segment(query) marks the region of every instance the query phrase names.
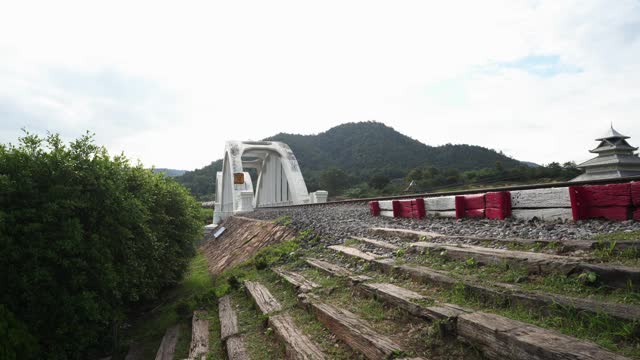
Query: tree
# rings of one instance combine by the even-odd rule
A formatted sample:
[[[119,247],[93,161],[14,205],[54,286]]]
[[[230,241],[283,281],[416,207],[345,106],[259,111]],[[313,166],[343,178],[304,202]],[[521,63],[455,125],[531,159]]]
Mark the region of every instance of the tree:
[[[331,168],[324,171],[320,174],[319,184],[321,189],[329,192],[329,195],[340,195],[345,189],[349,187],[350,181],[349,177],[343,170],[336,168]]]
[[[381,174],[378,174],[373,176],[370,180],[368,184],[373,188],[380,190],[385,188],[389,183],[390,181],[389,177],[386,176]]]
[[[0,146],[0,254],[0,305],[0,328],[16,329],[18,335],[1,353],[20,353],[20,358],[30,358],[24,349],[31,350],[34,358],[63,359],[97,358],[110,350],[114,340],[113,335],[134,307],[141,302],[155,299],[161,290],[179,282],[194,251],[194,243],[201,235],[200,207],[183,186],[161,174],[154,174],[140,165],[132,166],[124,156],[110,157],[105,149],[94,144],[92,136],[86,135],[66,146],[57,135],[50,135],[45,139],[27,133],[16,146]],[[36,346],[32,348],[30,339],[34,339]]]

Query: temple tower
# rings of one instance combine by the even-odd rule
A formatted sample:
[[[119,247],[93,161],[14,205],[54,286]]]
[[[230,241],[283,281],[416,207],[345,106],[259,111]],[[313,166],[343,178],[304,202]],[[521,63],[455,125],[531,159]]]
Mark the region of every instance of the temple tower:
[[[597,139],[600,143],[596,148],[590,151],[598,156],[577,166],[586,172],[570,181],[579,181],[612,178],[616,178],[640,175],[640,158],[634,152],[639,149],[630,145],[626,140],[631,138],[618,132],[611,126],[605,135]]]

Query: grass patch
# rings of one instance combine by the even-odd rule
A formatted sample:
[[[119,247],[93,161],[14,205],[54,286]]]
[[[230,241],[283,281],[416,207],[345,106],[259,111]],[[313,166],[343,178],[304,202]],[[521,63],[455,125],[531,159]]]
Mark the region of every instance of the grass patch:
[[[291,224],[292,220],[290,216],[288,215],[283,215],[273,220],[273,224],[274,223],[278,225],[287,226]]]
[[[212,224],[213,220],[214,209],[210,208],[201,208],[200,213],[201,213],[201,217],[203,221],[204,225]]]
[[[179,285],[162,296],[163,300],[153,309],[136,320],[126,334],[127,344],[137,344],[143,348],[143,358],[153,358],[160,343],[166,329],[172,325],[180,324],[180,331],[176,352],[176,358],[187,358],[191,337],[191,316],[194,310],[203,309],[208,311],[210,322],[210,354],[215,354],[214,358],[222,358],[222,348],[219,341],[219,325],[217,325],[217,299],[214,292],[214,285],[207,269],[207,264],[203,254],[199,252],[191,261],[188,270]]]
[[[613,318],[608,315],[587,313],[568,306],[552,305],[544,309],[510,305],[508,298],[491,301],[476,297],[473,293],[466,290],[464,284],[460,283],[453,289],[444,289],[433,286],[415,283],[411,280],[395,278],[387,274],[363,272],[359,273],[375,277],[375,281],[383,281],[393,283],[421,293],[441,302],[451,303],[470,308],[491,312],[513,319],[555,330],[567,335],[594,342],[610,350],[631,357],[640,359],[640,321],[626,321]],[[638,293],[621,289],[613,290],[587,286],[575,276],[551,275],[543,277],[528,277],[520,286],[525,289],[552,292],[579,297],[605,297],[609,300],[615,299],[620,302],[638,304]],[[505,264],[475,268],[470,268],[464,262],[450,261],[443,255],[431,253],[422,256],[424,262],[428,262],[429,267],[449,271],[452,276],[464,275],[468,276],[473,275],[481,283],[511,280],[516,282],[519,277],[526,276],[526,270],[510,268]],[[349,258],[343,258],[347,263]]]

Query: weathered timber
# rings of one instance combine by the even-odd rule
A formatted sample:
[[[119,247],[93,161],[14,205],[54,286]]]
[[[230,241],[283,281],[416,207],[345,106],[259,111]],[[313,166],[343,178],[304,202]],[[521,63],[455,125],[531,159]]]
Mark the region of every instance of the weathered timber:
[[[502,249],[488,248],[477,246],[459,244],[454,246],[440,243],[418,242],[410,244],[410,249],[414,251],[421,252],[429,250],[446,250],[446,256],[458,260],[463,261],[469,258],[475,259],[478,263],[483,265],[492,264],[500,264],[506,262],[525,268],[531,273],[547,273],[558,272],[566,274],[574,272],[579,265],[579,261],[571,257],[532,252],[516,251]]]
[[[227,355],[227,360],[250,360],[250,358],[246,351],[244,344],[244,339],[241,335],[238,335],[227,338],[225,342],[225,347]]]
[[[358,249],[346,246],[338,245],[334,245],[327,247],[333,250],[338,251],[347,255],[354,256],[367,261],[371,261],[380,258],[381,256],[375,254],[363,252]]]
[[[423,266],[406,264],[396,265],[393,259],[380,259],[369,262],[383,272],[407,277],[424,284],[445,288],[452,288],[457,285],[462,285],[467,293],[489,303],[507,306],[511,304],[538,308],[541,313],[551,312],[555,305],[569,306],[579,310],[595,314],[603,313],[617,319],[634,321],[640,318],[640,307],[632,305],[613,303],[581,298],[577,298],[554,294],[532,291],[525,291],[515,285],[497,283],[492,287],[477,284],[473,279],[457,279],[450,276],[446,272],[436,270]]]
[[[287,314],[283,314],[273,316],[268,319],[269,326],[274,330],[274,332],[279,339],[285,346],[286,359],[303,360],[318,360],[326,358],[322,352],[314,342],[312,341],[296,327],[291,317]]]
[[[558,243],[565,250],[590,250],[596,246],[597,242],[590,240],[564,240],[542,239],[510,238],[497,238],[469,236],[451,235],[447,235],[438,233],[418,231],[406,229],[392,228],[379,228],[375,227],[368,230],[373,234],[383,236],[394,236],[405,240],[416,241],[422,241],[426,239],[461,240],[469,240],[483,242],[488,241],[492,242],[513,243],[526,245]]]
[[[331,263],[319,259],[311,258],[306,259],[307,264],[311,265],[311,266],[328,274],[339,277],[348,277],[353,275],[353,272],[350,270],[341,266]]]
[[[320,288],[320,285],[312,281],[307,279],[301,275],[292,271],[281,269],[273,269],[273,271],[292,285],[300,292],[308,292],[316,288]]]
[[[390,250],[393,251],[400,249],[400,247],[391,243],[379,240],[371,239],[364,237],[351,237],[354,239],[365,243],[380,249],[388,251]]]
[[[571,208],[552,208],[530,209],[519,209],[512,209],[512,217],[519,219],[529,220],[535,218],[542,220],[554,220],[558,219],[565,220],[569,220],[573,219],[573,216]]]
[[[430,306],[419,303],[429,301],[432,300],[413,291],[388,283],[363,283],[357,285],[356,289],[366,294],[382,300],[386,303],[399,308],[415,316],[432,321],[436,320],[444,322],[442,329],[449,333],[455,332],[455,322],[458,315],[471,311],[453,304],[435,303]]]
[[[608,351],[592,343],[587,342],[549,330],[503,317],[498,315],[479,312],[459,315],[457,326],[458,334],[482,349],[485,356],[494,359],[534,360],[600,360],[604,359],[613,360],[622,360],[627,358]]]
[[[580,270],[584,272],[592,272],[597,273],[598,281],[604,285],[616,288],[627,288],[629,287],[636,288],[640,287],[640,269],[632,267],[598,264],[593,264],[581,263],[579,266]]]
[[[569,190],[566,186],[562,188],[556,188],[536,189],[515,191],[511,191],[511,203],[512,209],[521,208],[535,209],[542,208],[571,208],[571,204]]]
[[[337,265],[317,259],[307,258],[305,262],[311,266],[330,275],[343,278],[347,278],[353,283],[357,283],[365,281],[371,280],[371,277],[364,275],[356,275],[348,269],[341,266]]]
[[[155,360],[173,360],[174,358],[175,350],[180,330],[180,326],[177,324],[170,327],[166,330],[160,345],[156,353]]]
[[[547,274],[552,273],[562,273],[566,275],[578,272],[592,272],[596,273],[600,282],[604,285],[615,288],[637,287],[640,283],[640,269],[624,266],[583,263],[580,258],[542,253],[506,250],[459,244],[455,246],[437,243],[419,242],[410,244],[410,249],[417,249],[421,251],[430,249],[445,250],[448,257],[462,261],[472,258],[481,264],[500,264],[506,262],[525,268],[531,273]]]
[[[192,336],[189,354],[189,359],[206,359],[209,345],[209,322],[207,318],[207,312],[202,310],[194,311],[192,322]]]
[[[362,320],[356,315],[347,310],[338,308],[332,305],[321,302],[317,300],[312,300],[308,302],[308,307],[318,320],[338,338],[344,342],[353,349],[361,353],[368,359],[379,360],[391,358],[393,355],[403,351],[400,345],[399,345],[389,338],[374,331],[366,322]]]
[[[224,341],[228,338],[239,334],[239,330],[236,315],[231,302],[231,295],[227,295],[220,298],[219,303],[219,318],[221,330],[221,340]]]
[[[280,311],[282,310],[282,307],[278,301],[276,300],[265,286],[257,282],[249,281],[247,279],[244,283],[246,290],[257,306],[263,314],[268,314]]]

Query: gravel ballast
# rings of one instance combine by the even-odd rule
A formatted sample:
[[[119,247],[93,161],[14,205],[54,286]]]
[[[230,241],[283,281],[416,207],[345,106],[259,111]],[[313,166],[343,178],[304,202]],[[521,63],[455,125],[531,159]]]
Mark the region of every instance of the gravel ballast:
[[[640,230],[640,223],[633,221],[618,222],[599,220],[577,221],[554,221],[522,220],[510,219],[504,220],[472,219],[459,219],[430,217],[425,219],[409,219],[405,218],[375,217],[370,215],[367,204],[333,204],[309,206],[273,208],[260,209],[242,216],[264,220],[273,220],[285,216],[290,216],[290,225],[297,230],[311,229],[322,236],[327,243],[336,243],[352,236],[365,236],[368,228],[375,227],[399,228],[440,233],[446,235],[457,235],[493,238],[517,238],[563,240],[573,239],[578,240],[588,240],[593,238],[597,235],[616,232],[628,232]]]

